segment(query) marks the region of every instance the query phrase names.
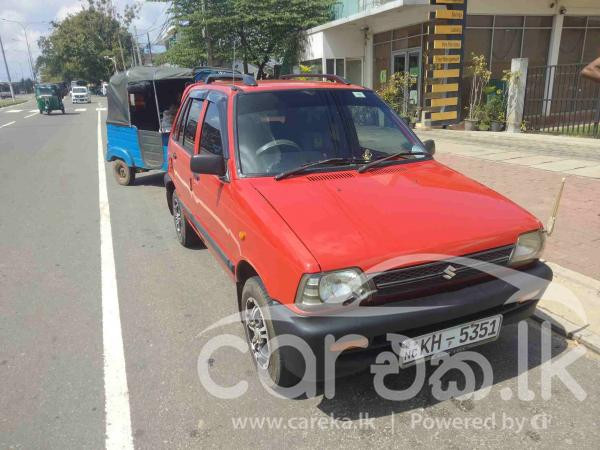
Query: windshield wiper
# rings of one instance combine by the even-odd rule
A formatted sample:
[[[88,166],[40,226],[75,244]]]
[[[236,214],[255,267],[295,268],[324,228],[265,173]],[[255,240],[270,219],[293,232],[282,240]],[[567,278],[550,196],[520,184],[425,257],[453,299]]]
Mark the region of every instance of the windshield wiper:
[[[330,158],[309,163],[300,166],[281,173],[275,176],[275,180],[280,180],[292,175],[300,173],[310,168],[333,163],[345,163],[356,164],[358,160],[351,158],[345,158],[337,157],[335,158]]]
[[[402,152],[398,152],[382,158],[376,160],[363,165],[358,168],[357,172],[362,173],[372,167],[379,165],[384,162],[391,160],[395,158],[413,155],[430,155],[426,152],[408,152],[404,151]]]

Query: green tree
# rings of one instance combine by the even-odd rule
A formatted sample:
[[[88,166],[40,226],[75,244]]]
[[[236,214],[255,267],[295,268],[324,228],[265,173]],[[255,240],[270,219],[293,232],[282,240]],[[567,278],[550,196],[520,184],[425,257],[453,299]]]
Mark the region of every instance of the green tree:
[[[248,72],[248,64],[255,64],[258,68],[257,78],[264,78],[265,67],[270,60],[278,60],[289,66],[296,63],[302,48],[305,30],[322,23],[330,18],[332,0],[172,0],[171,11],[178,41],[163,56],[165,61],[176,63],[186,62],[185,65],[192,66],[202,63],[212,64],[232,60],[234,44],[236,51],[236,57],[244,62],[244,71]]]
[[[135,5],[124,10],[123,14],[117,14],[109,0],[88,0],[87,7],[59,22],[52,22],[50,35],[39,38],[38,43],[42,55],[37,59],[36,66],[40,72],[44,81],[54,81],[80,79],[95,83],[109,78],[114,69],[112,63],[104,57],[116,58],[119,69],[130,66],[133,45],[132,38],[126,28],[136,16],[139,7]]]

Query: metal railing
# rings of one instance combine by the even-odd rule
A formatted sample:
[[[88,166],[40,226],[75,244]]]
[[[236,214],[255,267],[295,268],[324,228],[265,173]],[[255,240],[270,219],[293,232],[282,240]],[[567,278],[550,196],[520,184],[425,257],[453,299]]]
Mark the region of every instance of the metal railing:
[[[571,64],[528,68],[523,117],[525,130],[530,131],[600,138],[600,85],[579,75],[585,64]]]
[[[395,0],[341,0],[336,2],[332,6],[332,20],[335,20],[348,17],[388,3]]]

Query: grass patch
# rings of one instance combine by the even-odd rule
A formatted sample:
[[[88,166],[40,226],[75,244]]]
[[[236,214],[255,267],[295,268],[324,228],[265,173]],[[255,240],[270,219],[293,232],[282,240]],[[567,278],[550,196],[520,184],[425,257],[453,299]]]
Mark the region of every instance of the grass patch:
[[[4,100],[0,100],[0,108],[17,105],[23,103],[24,103],[28,100],[24,99],[18,99],[13,101],[12,99],[2,99]]]

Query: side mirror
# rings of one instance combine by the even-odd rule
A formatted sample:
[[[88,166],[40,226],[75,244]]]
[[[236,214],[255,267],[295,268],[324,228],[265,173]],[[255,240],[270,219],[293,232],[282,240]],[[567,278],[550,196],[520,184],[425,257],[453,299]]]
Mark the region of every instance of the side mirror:
[[[202,154],[192,155],[190,162],[190,168],[193,173],[200,174],[210,174],[220,176],[224,176],[226,173],[225,161],[222,155],[218,155],[210,153],[200,153]]]
[[[425,149],[429,154],[433,156],[435,153],[435,141],[433,140],[424,140],[423,143]]]

